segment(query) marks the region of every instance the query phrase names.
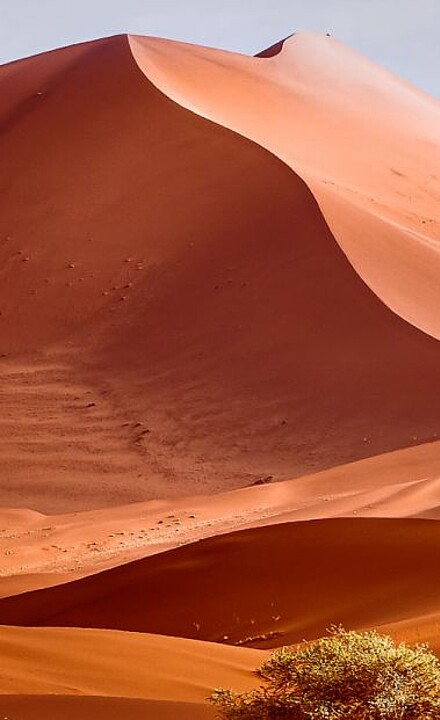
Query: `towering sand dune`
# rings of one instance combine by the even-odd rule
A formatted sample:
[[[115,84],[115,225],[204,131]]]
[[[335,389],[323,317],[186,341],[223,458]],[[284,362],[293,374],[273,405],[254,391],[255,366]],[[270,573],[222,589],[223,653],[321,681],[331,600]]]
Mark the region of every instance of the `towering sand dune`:
[[[137,68],[126,37],[118,37],[42,55],[1,68],[1,267],[0,314],[2,350],[9,354],[0,378],[11,398],[1,429],[2,503],[59,511],[182,493],[218,490],[251,483],[265,475],[286,478],[431,439],[438,429],[438,410],[434,394],[440,385],[439,345],[395,316],[369,291],[340,252],[309,190],[292,171],[257,145],[176,105],[153,87]],[[14,352],[32,353],[17,367]],[[48,402],[36,401],[42,387]]]
[[[440,578],[433,572],[440,550],[440,526],[437,521],[368,519],[358,518],[280,524],[219,536],[135,562],[68,584],[0,600],[0,622],[6,624],[113,628],[262,646],[277,646],[319,636],[333,623],[355,628],[407,622],[407,633],[425,617],[439,612]],[[429,635],[434,647],[440,647],[435,636]]]
[[[0,622],[18,627],[0,627],[0,715],[23,720],[120,720],[209,720],[215,716],[206,699],[216,686],[250,689],[259,680],[253,671],[267,654],[244,646],[267,648],[321,635],[333,622],[356,628],[375,626],[407,641],[427,641],[440,654],[440,579],[436,570],[440,549],[440,429],[439,218],[440,104],[329,39],[305,33],[285,40],[254,58],[150,38],[120,36],[52,52],[0,67],[0,391],[4,408],[0,424],[0,541],[2,548]]]
[[[289,168],[258,145],[177,105],[156,89],[134,63],[142,48],[158,48],[157,43],[118,37],[42,55],[0,68],[1,108],[0,291],[2,370],[0,380],[10,399],[1,426],[1,503],[58,512],[188,493],[212,492],[253,483],[269,474],[280,480],[433,439],[438,431],[438,389],[440,385],[440,351],[438,343],[397,317],[366,287],[337,246],[308,187]],[[252,98],[259,99],[259,82],[239,89]],[[289,105],[291,136],[303,143]],[[284,56],[248,61],[265,66]],[[337,145],[324,133],[319,145]],[[434,264],[426,265],[426,288]],[[391,187],[396,188],[400,177],[392,175]],[[371,145],[379,141],[372,130]]]
[[[408,320],[434,336],[440,337],[439,305],[440,239],[440,103],[331,38],[301,31],[256,58],[159,39],[132,37],[130,43],[139,66],[158,87],[182,105],[254,140],[284,160],[305,179],[315,195],[336,238],[360,274],[388,305]]]

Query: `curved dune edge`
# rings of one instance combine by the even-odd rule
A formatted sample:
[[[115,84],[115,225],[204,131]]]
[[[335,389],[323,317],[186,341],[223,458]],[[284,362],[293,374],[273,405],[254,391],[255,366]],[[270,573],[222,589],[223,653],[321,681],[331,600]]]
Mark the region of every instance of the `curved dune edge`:
[[[266,49],[256,54],[254,57],[259,58],[271,58],[276,56],[280,54],[284,47],[285,42],[293,36],[288,36],[282,40],[275,43]],[[130,41],[130,36],[128,36],[128,37]]]
[[[309,188],[288,166],[256,143],[182,108],[154,87],[136,63],[125,36],[45,54],[0,69],[1,120],[6,131],[0,137],[5,192],[0,195],[1,236],[0,259],[5,275],[0,290],[2,346],[0,389],[6,410],[0,444],[1,504],[60,513],[166,497],[223,492],[272,476],[278,481],[434,439],[439,428],[435,389],[440,387],[440,345],[392,313],[360,279],[336,243]],[[34,198],[23,212],[22,196]]]
[[[313,192],[337,240],[359,274],[391,309],[427,333],[440,338],[440,323],[437,311],[440,299],[437,279],[440,269],[440,216],[438,212],[440,147],[440,104],[430,97],[330,38],[309,33],[295,33],[274,57],[261,59],[154,38],[128,36],[130,46],[138,66],[157,87],[183,106],[255,141],[275,154],[303,177]],[[386,241],[389,235],[397,237],[390,247]],[[373,225],[378,235],[373,234],[368,225]]]
[[[0,596],[9,596],[71,581],[109,568],[206,538],[258,525],[336,517],[422,517],[428,519],[440,519],[440,443],[436,442],[375,457],[293,480],[259,485],[219,494],[149,502],[80,513],[48,516],[26,510],[0,510],[0,539],[5,552],[0,575]]]
[[[440,577],[432,572],[440,550],[440,524],[436,521],[357,518],[279,524],[219,536],[97,574],[68,584],[0,600],[0,622],[4,624],[112,628],[264,647],[272,647],[321,636],[331,624],[342,624],[349,628],[378,627],[404,622],[417,624],[417,619],[439,612]],[[178,598],[178,602],[169,603],[170,597]]]
[[[205,702],[217,684],[232,685],[240,689],[248,689],[257,683],[252,673],[266,655],[260,651],[175,638],[88,629],[65,629],[1,627],[0,636],[0,654],[8,672],[0,677],[0,695],[50,695],[54,694],[133,699],[201,704]]]
[[[62,717],[68,720],[76,720],[80,717],[86,720],[120,720],[121,716],[126,720],[173,720],[177,717],[187,720],[196,720],[216,717],[206,700],[213,688],[220,686],[246,691],[260,682],[253,672],[268,655],[264,652],[178,639],[105,631],[66,629],[1,628],[0,651],[8,666],[8,678],[0,678],[1,711],[8,717],[24,720],[45,720],[49,717]],[[413,639],[405,637],[406,642],[418,642],[424,631]]]

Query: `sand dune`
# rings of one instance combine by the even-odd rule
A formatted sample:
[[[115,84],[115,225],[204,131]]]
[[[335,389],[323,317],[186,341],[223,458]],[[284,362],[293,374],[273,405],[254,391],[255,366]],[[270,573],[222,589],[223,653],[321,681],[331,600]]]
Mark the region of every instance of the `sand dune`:
[[[40,507],[52,510],[92,505],[107,505],[115,502],[113,494],[121,501],[131,502],[143,498],[142,493],[134,489],[143,469],[143,464],[132,442],[131,433],[122,427],[117,411],[104,392],[83,380],[68,358],[66,362],[57,358],[31,358],[13,357],[0,360],[0,386],[3,414],[0,423],[1,446],[0,495],[3,504],[18,507],[23,506]]]
[[[260,646],[277,646],[320,635],[333,623],[342,623],[350,627],[378,626],[412,620],[438,611],[440,580],[433,571],[439,551],[440,527],[437,521],[357,518],[279,524],[220,536],[164,553],[64,585],[0,600],[0,622],[6,624],[114,628]]]
[[[307,181],[339,243],[363,278],[388,305],[412,323],[439,338],[440,330],[437,309],[439,304],[438,275],[440,268],[440,177],[438,171],[440,160],[440,106],[439,102],[331,38],[320,34],[299,32],[256,58],[155,38],[130,37],[130,44],[140,68],[165,93],[184,106],[250,138],[280,157]]]
[[[376,627],[409,642],[427,641],[440,654],[440,578],[435,571],[440,551],[439,326],[440,213],[440,104],[328,37],[300,32],[253,58],[154,38],[120,36],[74,46],[0,67],[0,392],[4,406],[0,426],[0,665],[0,714],[12,720],[104,719],[201,720],[215,717],[206,700],[214,687],[252,688],[266,648],[318,637],[333,623],[353,628]]]
[[[28,511],[0,510],[0,536],[5,555],[0,572],[0,597],[58,584],[201,539],[253,526],[290,521],[348,516],[367,517],[421,517],[440,518],[440,443],[436,442],[390,453],[289,481],[265,483],[225,493],[133,504],[94,511],[48,516]]]
[[[7,391],[7,412],[1,424],[1,504],[57,513],[173,496],[222,491],[251,484],[267,475],[282,480],[434,439],[438,430],[437,389],[440,385],[439,344],[397,317],[366,287],[336,244],[310,191],[299,177],[262,147],[177,105],[158,91],[139,69],[131,53],[145,44],[120,37],[45,54],[0,68],[2,135],[0,262],[3,280],[0,295],[3,362],[1,379]],[[279,56],[253,63],[274,63]]]
[[[257,651],[178,639],[117,632],[85,630],[0,628],[0,654],[7,670],[0,679],[0,702],[1,712],[12,718],[28,719],[76,718],[151,718],[155,720],[173,720],[177,717],[188,718],[212,718],[213,714],[207,704],[207,699],[215,687],[222,684],[245,690],[256,684],[257,679],[252,672],[262,661],[265,654]]]
[[[250,673],[265,656],[259,651],[175,638],[97,630],[2,627],[0,638],[1,654],[8,666],[8,673],[0,679],[0,694],[21,694],[44,695],[50,694],[81,695],[198,703],[204,702],[217,682],[232,683],[244,689],[252,686],[256,682]]]

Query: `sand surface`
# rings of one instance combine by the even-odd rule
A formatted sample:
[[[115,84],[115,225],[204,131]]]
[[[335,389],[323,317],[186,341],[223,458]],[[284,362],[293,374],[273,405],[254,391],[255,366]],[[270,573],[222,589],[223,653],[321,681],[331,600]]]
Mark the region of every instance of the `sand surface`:
[[[426,641],[440,654],[440,393],[439,297],[440,257],[440,103],[328,37],[299,32],[255,58],[153,38],[120,36],[66,48],[0,67],[0,447],[0,715],[11,720],[151,718],[155,720],[214,718],[206,699],[215,687],[251,688],[266,649],[318,637],[333,623],[355,628],[376,627],[406,641]]]
[[[338,518],[329,520],[277,524],[219,536],[117,567],[74,582],[0,600],[0,624],[111,628],[179,636],[233,644],[272,647],[320,636],[330,625],[340,623],[352,627],[380,626],[434,613],[438,608],[440,578],[433,571],[440,548],[440,526],[436,520]]]
[[[146,720],[173,720],[177,718],[181,720],[212,720],[217,717],[214,709],[205,704],[183,703],[177,702],[122,699],[110,697],[104,698],[66,696],[37,696],[19,695],[7,695],[2,698],[2,708],[6,718],[20,718],[20,720],[57,720],[61,717],[65,720],[120,720]]]
[[[130,37],[130,44],[139,66],[156,85],[176,101],[195,112],[252,139],[278,156],[305,179],[315,196],[337,240],[359,273],[386,303],[405,318],[436,337],[440,337],[440,326],[436,309],[439,303],[438,276],[440,265],[440,174],[440,103],[436,100],[341,44],[335,38],[300,31],[272,50],[269,57],[250,58],[242,55],[154,38]]]
[[[0,72],[3,104],[10,108],[2,136],[1,255],[3,279],[0,295],[3,358],[0,373],[5,409],[1,425],[0,504],[58,513],[173,496],[217,492],[248,485],[271,474],[278,481],[435,439],[438,429],[438,389],[440,385],[439,343],[391,313],[356,273],[334,239],[310,190],[290,168],[258,145],[177,105],[157,90],[136,65],[127,38],[120,37],[50,53],[6,66]],[[23,197],[34,198],[23,209]]]
[[[4,553],[1,570],[0,597],[69,581],[111,567],[208,537],[254,526],[290,521],[337,517],[421,517],[431,519],[440,518],[440,456],[439,443],[434,442],[341,466],[299,479],[281,482],[272,482],[214,495],[140,503],[100,510],[48,516],[36,512],[6,509],[0,512],[0,536]]]
[[[117,717],[117,712],[124,713],[123,717],[173,718],[182,710],[182,717],[212,717],[210,711],[203,706],[217,683],[245,690],[257,684],[253,672],[265,657],[264,653],[252,650],[179,639],[136,634],[87,630],[0,628],[0,652],[8,672],[0,677],[0,704],[3,714],[10,709],[11,717],[28,718],[34,707],[38,719],[44,712],[53,713],[47,717],[66,712],[68,717],[96,717]]]

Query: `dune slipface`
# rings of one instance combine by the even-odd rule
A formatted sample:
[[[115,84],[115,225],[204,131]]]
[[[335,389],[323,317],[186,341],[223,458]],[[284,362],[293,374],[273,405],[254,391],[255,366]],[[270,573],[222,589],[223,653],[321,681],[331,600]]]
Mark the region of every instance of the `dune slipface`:
[[[438,101],[341,44],[334,38],[308,32],[299,32],[254,58],[222,51],[154,38],[130,37],[130,43],[139,66],[157,86],[182,105],[254,140],[282,159],[305,179],[317,199],[336,238],[358,272],[389,306],[412,323],[439,338],[440,330],[437,310],[440,300],[438,290],[440,224],[439,203],[440,181],[438,171],[440,160],[440,105]]]
[[[9,410],[2,429],[2,502],[46,511],[79,509],[186,493],[209,492],[250,484],[263,476],[287,478],[432,439],[438,428],[439,344],[390,312],[356,274],[334,240],[310,191],[293,171],[258,145],[175,104],[151,85],[136,65],[126,37],[119,37],[50,53],[1,68],[3,102],[1,228],[4,281],[1,288],[3,361],[1,377]],[[17,351],[28,353],[19,363],[14,358]]]

